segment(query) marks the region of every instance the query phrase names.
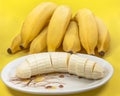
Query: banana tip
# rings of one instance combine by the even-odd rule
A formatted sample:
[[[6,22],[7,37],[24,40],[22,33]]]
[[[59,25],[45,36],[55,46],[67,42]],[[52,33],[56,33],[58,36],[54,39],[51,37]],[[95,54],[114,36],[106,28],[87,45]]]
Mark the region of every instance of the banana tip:
[[[68,51],[68,53],[73,54],[73,51]]]
[[[95,54],[91,54],[89,55],[95,56]]]
[[[18,46],[21,48],[19,49],[24,49],[23,45]]]
[[[106,52],[103,51],[99,52],[99,54],[100,56],[104,56],[106,54],[104,53]]]
[[[12,54],[12,50],[9,48],[8,47],[7,52],[10,54]]]

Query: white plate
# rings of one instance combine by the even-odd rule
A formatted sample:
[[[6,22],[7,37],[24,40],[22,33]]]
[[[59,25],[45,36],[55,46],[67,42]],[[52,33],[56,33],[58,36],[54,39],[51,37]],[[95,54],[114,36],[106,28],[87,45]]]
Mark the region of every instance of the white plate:
[[[106,72],[106,76],[103,78],[99,80],[90,80],[82,78],[78,78],[77,76],[64,73],[60,73],[48,74],[36,77],[32,77],[35,78],[39,78],[37,79],[33,79],[31,83],[27,84],[29,80],[27,81],[23,81],[15,80],[15,72],[16,66],[17,66],[29,56],[30,55],[22,57],[21,57],[7,64],[3,70],[2,69],[1,77],[4,83],[9,87],[16,90],[29,93],[36,94],[50,94],[48,95],[57,94],[69,94],[74,93],[81,92],[93,89],[98,87],[106,83],[111,77],[113,73],[113,68],[110,63],[100,58],[93,56],[82,54],[76,54],[79,56],[86,57],[97,62],[101,65],[107,70]],[[35,80],[39,80],[37,81],[35,83]]]

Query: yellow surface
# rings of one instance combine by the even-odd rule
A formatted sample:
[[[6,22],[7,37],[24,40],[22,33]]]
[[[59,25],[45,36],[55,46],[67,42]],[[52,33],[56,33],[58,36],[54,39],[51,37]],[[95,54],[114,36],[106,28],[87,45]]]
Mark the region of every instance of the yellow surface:
[[[78,9],[83,8],[87,8],[91,9],[94,13],[96,15],[102,18],[108,27],[110,32],[111,38],[111,46],[109,54],[104,57],[104,59],[111,63],[113,66],[115,71],[113,76],[108,83],[107,83],[103,86],[94,90],[82,93],[80,93],[72,95],[66,95],[69,96],[120,96],[120,63],[119,65],[120,61],[120,0],[49,0],[47,1],[52,1],[57,3],[58,4],[65,4],[71,7],[74,14]],[[12,60],[13,60],[16,58],[28,54],[24,51],[20,52],[14,55],[8,55],[6,51],[6,50],[9,46],[13,37],[18,33],[20,32],[20,29],[23,22],[28,13],[37,5],[42,2],[48,0],[0,0],[0,72],[5,65]],[[0,96],[35,96],[37,95],[32,95],[15,91],[11,89],[6,87],[0,79]]]

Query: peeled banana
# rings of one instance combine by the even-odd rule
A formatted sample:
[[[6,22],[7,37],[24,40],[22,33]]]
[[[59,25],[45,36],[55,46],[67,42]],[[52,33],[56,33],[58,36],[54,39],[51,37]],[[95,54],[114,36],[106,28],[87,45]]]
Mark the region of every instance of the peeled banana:
[[[74,54],[70,55],[69,53],[61,52],[54,52],[52,53],[44,53],[29,55],[29,57],[25,59],[26,60],[21,63],[21,64],[17,66],[16,71],[16,76],[20,78],[29,78],[34,75],[47,73],[56,72],[66,72],[77,75],[78,76],[84,77],[90,79],[99,79],[104,77],[105,73],[104,73],[105,71],[103,67],[98,64],[94,61],[91,60],[87,58],[84,58]]]
[[[66,6],[60,5],[62,6],[57,7],[55,11],[56,12],[54,12],[49,24],[48,28],[47,41],[48,51],[56,51],[57,47],[58,49],[60,45],[61,45],[63,37],[64,37],[65,33],[66,30],[71,18],[72,13],[70,8]]]
[[[30,14],[28,15],[23,24],[21,31],[21,37],[22,41],[20,47],[21,49],[22,47],[22,49],[27,47],[28,45],[29,47],[30,42],[36,37],[43,28],[49,21],[53,13],[57,6],[55,3],[50,2],[47,2],[43,3],[39,5],[35,8],[34,8]]]
[[[30,54],[42,52],[46,47],[47,49],[47,43],[46,39],[47,41],[47,36],[48,26],[44,28],[40,33],[32,42],[30,45]]]
[[[19,33],[16,37],[15,35],[15,37],[12,41],[10,48],[7,49],[7,51],[9,54],[13,54],[20,50],[21,50],[19,46],[20,46],[21,42],[21,37]]]
[[[96,20],[98,28],[98,42],[97,46],[99,55],[103,56],[104,55],[107,50],[108,52],[108,50],[110,46],[110,35],[106,26],[102,20],[100,18],[96,17]]]
[[[81,47],[78,33],[78,26],[76,22],[72,20],[73,21],[70,21],[69,25],[66,31],[63,41],[63,50],[67,52],[70,52],[75,53],[81,50]]]
[[[79,28],[79,38],[80,36],[81,43],[83,47],[87,52],[89,54],[95,55],[93,54],[95,54],[94,50],[97,45],[98,39],[98,31],[96,21],[94,16],[92,12],[88,9],[80,9],[82,10],[78,11],[75,17],[76,21],[78,22]]]

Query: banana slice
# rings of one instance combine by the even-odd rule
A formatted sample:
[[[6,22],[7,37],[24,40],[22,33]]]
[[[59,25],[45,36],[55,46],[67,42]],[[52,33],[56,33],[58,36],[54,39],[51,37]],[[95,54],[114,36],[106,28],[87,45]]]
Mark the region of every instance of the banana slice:
[[[95,79],[99,79],[104,77],[105,73],[105,71],[103,67],[98,64],[95,64],[95,66],[93,70],[92,77],[90,78]]]
[[[38,69],[37,61],[35,57],[35,54],[31,55],[26,59],[26,62],[28,62],[28,64],[31,69],[31,74],[34,75],[39,72]],[[35,69],[37,70],[34,70]]]
[[[53,70],[50,58],[50,55],[47,53],[42,53],[40,54],[36,54],[35,57],[37,62],[35,66],[37,66],[39,71],[38,74],[49,73],[53,72],[55,70]]]
[[[85,65],[85,77],[87,78],[91,78],[92,77],[93,69],[95,65],[96,62],[89,60],[88,60]]]
[[[67,65],[69,53],[66,53],[62,52],[64,53],[60,52],[62,53],[55,52],[57,53],[50,53],[51,60],[52,64],[52,66],[55,72],[67,72],[68,70],[67,69]]]
[[[85,72],[84,67],[86,65],[84,65],[88,59],[86,58],[82,58],[79,56],[72,54],[74,55],[71,55],[69,62],[68,71],[69,73],[74,74],[80,76],[82,76],[83,78],[84,74],[84,70]]]

